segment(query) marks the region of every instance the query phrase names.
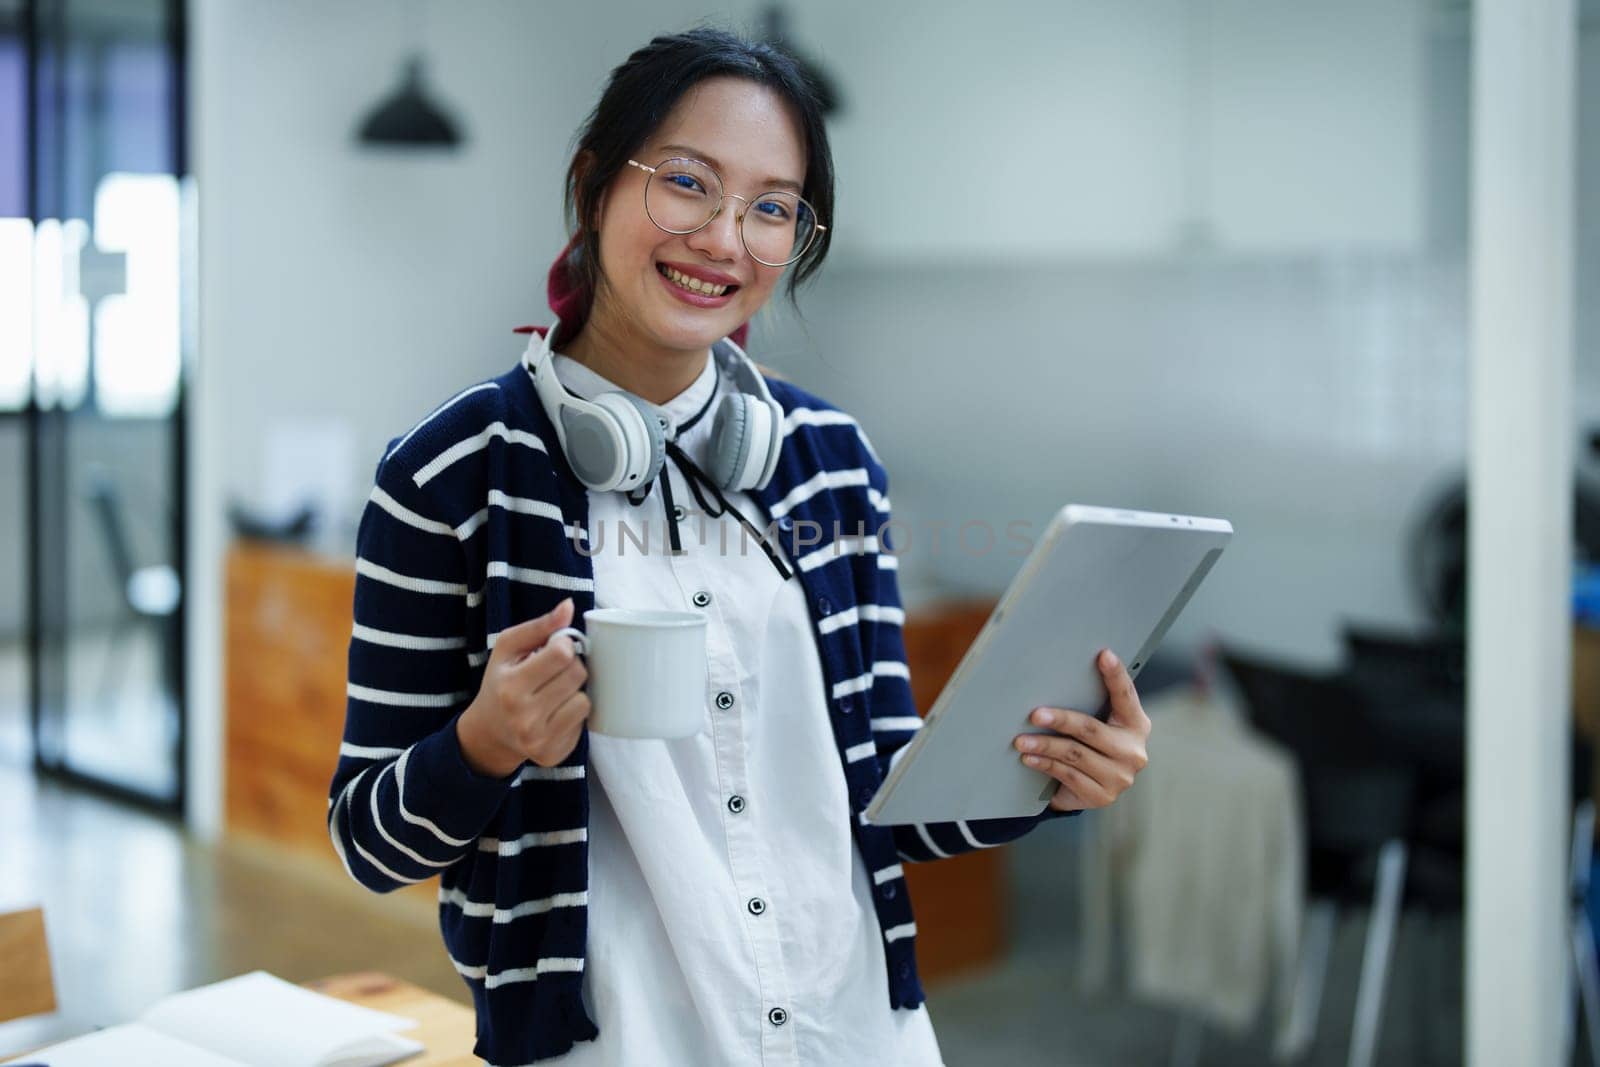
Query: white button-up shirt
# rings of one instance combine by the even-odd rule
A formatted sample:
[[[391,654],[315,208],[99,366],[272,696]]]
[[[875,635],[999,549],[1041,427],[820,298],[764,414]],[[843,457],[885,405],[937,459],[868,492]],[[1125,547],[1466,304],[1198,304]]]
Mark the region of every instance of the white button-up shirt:
[[[940,1065],[942,1061],[927,1009],[893,1010],[889,1002],[882,936],[872,903],[870,880],[853,838],[844,776],[827,712],[823,673],[799,579],[782,580],[765,553],[733,515],[704,516],[675,462],[666,460],[673,501],[688,511],[679,529],[684,555],[671,556],[659,484],[636,506],[621,492],[589,493],[589,533],[597,606],[699,610],[708,615],[705,728],[695,737],[667,741],[590,735],[588,950],[581,995],[600,1035],[553,1061],[565,1064],[869,1064]],[[716,401],[728,390],[708,352],[703,372],[662,408],[683,452],[705,470]],[[553,367],[564,387],[586,399],[617,386],[579,362],[557,353]],[[767,527],[764,513],[748,492],[722,493],[758,530]],[[680,434],[676,429],[707,407],[712,406]]]

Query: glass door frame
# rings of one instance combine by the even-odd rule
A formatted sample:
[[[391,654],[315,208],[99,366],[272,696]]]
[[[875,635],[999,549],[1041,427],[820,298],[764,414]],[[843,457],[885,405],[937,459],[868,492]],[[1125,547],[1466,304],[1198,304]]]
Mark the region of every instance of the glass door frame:
[[[45,726],[46,612],[42,574],[48,557],[43,548],[46,533],[65,543],[66,515],[45,516],[44,469],[47,435],[64,444],[75,413],[58,408],[41,409],[36,388],[29,389],[23,412],[0,412],[0,419],[23,419],[25,431],[24,460],[28,517],[25,532],[27,684],[32,763],[35,775],[82,788],[166,816],[183,817],[189,797],[188,768],[187,629],[189,582],[187,529],[188,507],[188,353],[181,350],[176,403],[170,415],[173,449],[169,474],[173,501],[169,542],[180,585],[172,643],[161,655],[172,667],[162,672],[164,683],[170,685],[176,717],[175,786],[171,797],[159,796],[71,767],[65,760],[47,760],[40,739]],[[28,217],[36,227],[40,220],[41,7],[39,0],[22,0],[20,19],[24,69],[24,182]],[[170,173],[181,183],[189,178],[188,113],[188,30],[185,0],[164,0],[166,39],[172,74]],[[68,565],[65,552],[58,552],[55,587],[65,596]],[[66,0],[53,0],[58,41],[63,35]],[[49,668],[60,672],[56,693],[65,694],[65,657],[58,655]],[[185,292],[180,294],[180,314],[186,321],[194,309],[181,305]],[[65,605],[54,608],[65,617]]]

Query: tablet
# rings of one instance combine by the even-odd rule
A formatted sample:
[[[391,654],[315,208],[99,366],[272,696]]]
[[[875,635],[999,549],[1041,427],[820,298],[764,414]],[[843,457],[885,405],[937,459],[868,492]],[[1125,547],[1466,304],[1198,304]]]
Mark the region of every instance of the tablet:
[[[1041,705],[1107,714],[1107,692],[1094,661],[1101,647],[1110,647],[1136,676],[1225,549],[1234,531],[1226,520],[1068,504],[1055,514],[910,742],[894,756],[892,769],[864,812],[864,821],[876,825],[1029,816],[1043,811],[1056,787],[1055,779],[1022,763],[1012,740],[1020,733],[1057,734],[1028,720],[1031,710]]]

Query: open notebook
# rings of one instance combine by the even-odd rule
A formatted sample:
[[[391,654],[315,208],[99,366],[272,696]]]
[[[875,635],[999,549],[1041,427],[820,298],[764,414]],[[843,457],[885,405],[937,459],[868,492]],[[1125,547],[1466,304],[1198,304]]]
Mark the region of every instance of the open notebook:
[[[302,988],[260,970],[166,997],[145,1011],[135,1022],[114,1026],[6,1061],[10,1065],[37,1064],[52,1067],[232,1067],[379,1067],[402,1060],[424,1050],[423,1044],[395,1033],[418,1025],[415,1020],[359,1006]]]

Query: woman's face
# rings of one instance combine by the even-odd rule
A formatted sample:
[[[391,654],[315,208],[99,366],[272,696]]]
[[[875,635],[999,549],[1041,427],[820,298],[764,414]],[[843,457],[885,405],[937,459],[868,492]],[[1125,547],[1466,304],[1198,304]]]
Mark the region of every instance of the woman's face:
[[[600,299],[615,306],[595,311],[611,320],[610,327],[631,333],[630,343],[662,350],[699,353],[752,317],[766,302],[786,268],[763,265],[749,254],[740,238],[738,218],[746,202],[729,197],[714,220],[694,233],[676,235],[660,230],[645,212],[644,191],[648,173],[626,165],[603,194],[599,208],[600,265],[612,291]],[[802,129],[786,103],[770,89],[744,79],[720,76],[703,80],[686,92],[655,133],[633,157],[650,167],[677,155],[707,162],[722,179],[724,191],[752,200],[786,182],[802,184],[807,166]],[[710,281],[738,286],[717,298],[685,291],[661,272],[664,266]]]

